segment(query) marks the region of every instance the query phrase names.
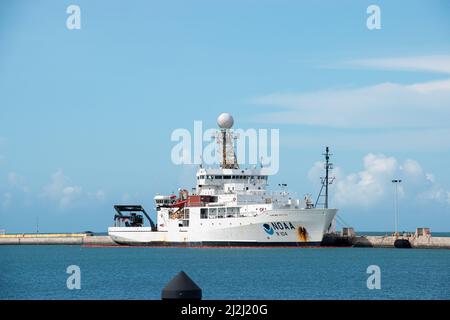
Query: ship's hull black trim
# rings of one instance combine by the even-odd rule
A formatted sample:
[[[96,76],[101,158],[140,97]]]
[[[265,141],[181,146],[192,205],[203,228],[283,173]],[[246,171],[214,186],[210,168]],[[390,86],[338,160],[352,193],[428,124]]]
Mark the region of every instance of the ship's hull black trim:
[[[189,242],[169,242],[161,241],[143,242],[139,242],[125,241],[115,240],[115,242],[121,245],[128,246],[137,246],[160,247],[303,247],[320,246],[321,242],[260,242],[220,241]]]

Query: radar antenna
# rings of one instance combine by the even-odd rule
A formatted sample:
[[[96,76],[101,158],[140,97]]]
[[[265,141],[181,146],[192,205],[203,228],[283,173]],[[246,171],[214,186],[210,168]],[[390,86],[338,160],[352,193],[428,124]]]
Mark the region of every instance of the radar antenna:
[[[234,122],[233,117],[227,113],[223,113],[218,117],[217,122],[221,130],[217,132],[217,142],[220,148],[221,152],[221,169],[239,169],[233,141],[238,138],[233,133],[232,129],[231,129]]]

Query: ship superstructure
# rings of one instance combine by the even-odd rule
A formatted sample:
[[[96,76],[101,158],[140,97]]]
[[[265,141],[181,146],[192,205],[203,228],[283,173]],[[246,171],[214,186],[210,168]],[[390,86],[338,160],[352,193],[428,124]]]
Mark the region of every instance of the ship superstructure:
[[[273,191],[268,190],[268,176],[261,167],[240,168],[237,162],[233,142],[235,138],[232,131],[233,119],[230,114],[221,114],[218,119],[219,129],[217,135],[217,140],[221,154],[221,163],[219,168],[199,168],[196,175],[196,185],[191,192],[186,189],[180,189],[178,194],[158,195],[154,197],[157,219],[155,224],[141,206],[116,206],[115,226],[108,229],[110,237],[117,243],[126,245],[177,246],[292,246],[319,245],[325,232],[332,228],[337,209],[329,209],[328,204],[322,208],[316,208],[309,195],[301,199],[294,199],[287,190]],[[144,226],[144,220],[138,212],[143,212],[151,226]],[[124,211],[134,212],[129,215],[123,215]]]

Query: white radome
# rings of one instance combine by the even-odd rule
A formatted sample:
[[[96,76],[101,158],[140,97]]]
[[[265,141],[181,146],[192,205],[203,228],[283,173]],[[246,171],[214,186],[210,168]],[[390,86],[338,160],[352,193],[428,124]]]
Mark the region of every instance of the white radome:
[[[217,119],[217,123],[220,128],[225,129],[229,129],[233,126],[234,122],[234,120],[230,113],[221,113]]]

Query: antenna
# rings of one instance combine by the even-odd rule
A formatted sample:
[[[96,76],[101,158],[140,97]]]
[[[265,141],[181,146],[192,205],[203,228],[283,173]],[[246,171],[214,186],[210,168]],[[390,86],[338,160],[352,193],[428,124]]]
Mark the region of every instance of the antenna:
[[[395,210],[395,234],[397,237],[398,233],[398,185],[403,181],[400,179],[393,179],[392,182],[395,186],[395,198],[394,202]]]
[[[233,133],[232,128],[234,121],[232,116],[227,113],[223,113],[218,117],[217,122],[220,128],[220,131],[218,131],[217,140],[218,143],[221,148],[222,157],[221,166],[222,169],[238,169],[239,167],[237,160],[236,154],[234,150],[234,145],[233,141],[238,138]]]
[[[222,137],[222,163],[223,167],[227,167],[227,155],[226,151],[227,141],[226,137],[227,133],[226,129],[222,129],[221,131]]]
[[[334,182],[335,178],[336,177],[331,177],[329,176],[330,170],[334,169],[333,168],[333,164],[329,162],[330,158],[332,154],[329,151],[329,147],[327,146],[325,151],[326,152],[322,154],[325,156],[325,162],[324,166],[325,172],[325,177],[321,177],[321,183],[322,185],[318,196],[315,205],[315,207],[317,207],[320,197],[325,197],[324,201],[323,206],[326,210],[328,207],[328,203],[329,197],[328,186]],[[324,187],[325,189],[325,193],[323,196],[322,194]]]
[[[332,163],[329,162],[330,157],[331,155],[329,152],[329,148],[327,145],[325,154],[323,154],[325,157],[326,162],[325,163],[325,169],[326,173],[325,180],[325,199],[324,208],[328,209],[328,185],[330,184],[329,177],[329,170],[333,169],[332,168]]]

